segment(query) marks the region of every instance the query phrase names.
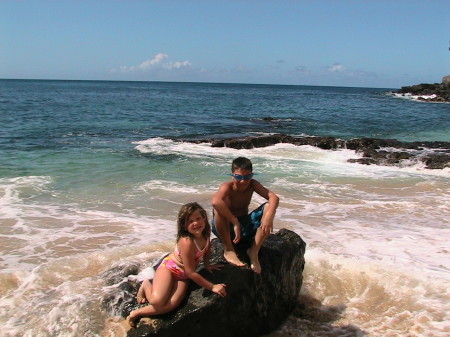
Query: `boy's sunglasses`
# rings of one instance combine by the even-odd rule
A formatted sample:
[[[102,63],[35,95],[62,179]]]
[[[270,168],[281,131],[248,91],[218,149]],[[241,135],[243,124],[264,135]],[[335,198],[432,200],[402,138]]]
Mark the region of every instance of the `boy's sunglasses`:
[[[251,178],[255,175],[252,173],[250,174],[242,176],[244,175],[232,174],[230,174],[235,180],[239,182],[239,181],[244,180],[248,180],[253,179]]]

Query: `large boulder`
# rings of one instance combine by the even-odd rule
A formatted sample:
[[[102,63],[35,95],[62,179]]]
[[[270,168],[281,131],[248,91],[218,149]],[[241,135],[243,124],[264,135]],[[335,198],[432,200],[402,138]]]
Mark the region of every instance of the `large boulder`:
[[[127,331],[127,337],[144,336],[180,336],[251,337],[266,334],[276,329],[289,316],[296,306],[302,282],[302,273],[304,265],[305,242],[294,232],[284,229],[275,234],[271,234],[264,242],[259,255],[262,271],[260,275],[256,274],[248,267],[241,268],[226,263],[220,271],[210,273],[204,270],[199,273],[214,283],[226,283],[227,296],[223,298],[191,282],[187,296],[178,309],[165,315],[155,316],[150,320],[142,318],[137,327]],[[135,298],[139,284],[126,279],[102,300],[104,305],[111,315],[121,315],[125,317],[138,306]],[[223,247],[219,240],[213,239],[211,243],[212,263],[223,263]],[[129,271],[136,272],[136,268],[124,266],[104,274],[113,280],[104,280],[108,283],[115,282],[117,278],[126,276],[123,271],[127,267]],[[242,260],[248,262],[246,253],[247,245],[239,245],[235,249]]]

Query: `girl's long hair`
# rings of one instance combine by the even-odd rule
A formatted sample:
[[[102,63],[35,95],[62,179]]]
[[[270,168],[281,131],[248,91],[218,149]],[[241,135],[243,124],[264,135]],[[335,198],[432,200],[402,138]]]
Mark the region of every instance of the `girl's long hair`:
[[[187,227],[187,223],[188,219],[195,211],[199,210],[201,215],[203,218],[205,223],[205,227],[202,234],[207,239],[211,234],[211,227],[208,218],[207,214],[203,207],[196,202],[192,202],[184,205],[181,208],[178,215],[177,226],[177,242],[182,237],[192,237],[192,235],[188,232]]]

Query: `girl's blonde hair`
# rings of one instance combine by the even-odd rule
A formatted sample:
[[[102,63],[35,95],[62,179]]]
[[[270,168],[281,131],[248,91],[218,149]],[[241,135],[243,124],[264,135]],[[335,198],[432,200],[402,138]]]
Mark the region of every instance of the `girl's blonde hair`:
[[[209,223],[207,214],[203,207],[196,202],[192,202],[184,205],[181,208],[178,215],[177,226],[177,241],[182,237],[192,237],[192,235],[188,232],[187,227],[187,222],[189,218],[195,211],[199,210],[201,215],[203,218],[205,223],[205,227],[202,234],[205,238],[209,237],[211,233],[211,227]]]

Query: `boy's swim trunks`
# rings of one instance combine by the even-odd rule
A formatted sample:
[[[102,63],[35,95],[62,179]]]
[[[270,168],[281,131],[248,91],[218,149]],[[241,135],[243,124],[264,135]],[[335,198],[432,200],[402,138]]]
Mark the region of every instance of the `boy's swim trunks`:
[[[240,224],[241,234],[241,241],[247,242],[253,240],[257,230],[261,224],[261,221],[263,213],[264,207],[267,203],[264,203],[254,210],[247,215],[241,216],[237,218]],[[217,231],[214,222],[214,214],[211,222],[212,228],[213,233],[218,237]],[[230,234],[232,241],[235,235],[232,226],[230,226]]]

